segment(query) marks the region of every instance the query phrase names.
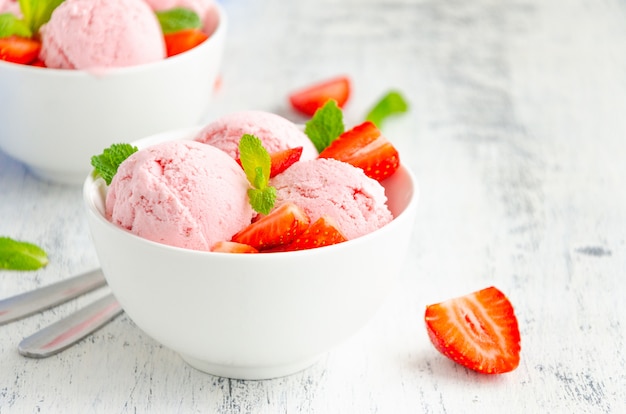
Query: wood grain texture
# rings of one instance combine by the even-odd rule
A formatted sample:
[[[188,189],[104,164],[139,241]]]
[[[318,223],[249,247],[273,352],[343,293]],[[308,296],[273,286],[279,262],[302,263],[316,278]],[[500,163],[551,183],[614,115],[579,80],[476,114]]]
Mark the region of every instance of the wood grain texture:
[[[392,295],[367,326],[312,367],[292,376],[266,381],[238,381],[209,376],[186,366],[177,355],[151,340],[124,315],[73,348],[45,360],[24,359],[16,351],[18,340],[103,294],[98,292],[30,318],[0,327],[0,413],[439,413],[626,413],[626,356],[625,352],[626,272],[626,3],[616,0],[523,0],[423,1],[329,0],[290,2],[275,0],[223,1],[231,21],[222,74],[222,86],[206,119],[242,109],[263,109],[302,121],[288,109],[286,95],[295,88],[342,72],[352,76],[355,92],[345,114],[347,124],[359,122],[374,101],[392,87],[404,92],[411,103],[410,115],[391,120],[383,129],[420,180],[421,200],[410,252]],[[22,165],[0,152],[0,234],[39,243],[51,254],[48,268],[28,273],[0,271],[0,297],[9,296],[96,266],[98,261],[89,238],[79,189],[38,182]],[[422,318],[425,305],[496,284],[514,303],[522,334],[522,360],[519,369],[498,377],[471,373],[437,353],[428,341]]]

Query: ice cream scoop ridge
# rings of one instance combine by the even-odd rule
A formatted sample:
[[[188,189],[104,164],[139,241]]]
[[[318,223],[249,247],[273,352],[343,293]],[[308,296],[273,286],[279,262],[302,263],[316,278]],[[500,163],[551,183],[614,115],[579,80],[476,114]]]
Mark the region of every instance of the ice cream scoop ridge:
[[[134,153],[121,164],[109,187],[106,199],[106,218],[137,235],[153,241],[178,247],[208,251],[216,241],[227,240],[250,223],[254,214],[247,196],[248,182],[242,169],[233,159],[217,148],[192,141],[185,140],[161,143]]]

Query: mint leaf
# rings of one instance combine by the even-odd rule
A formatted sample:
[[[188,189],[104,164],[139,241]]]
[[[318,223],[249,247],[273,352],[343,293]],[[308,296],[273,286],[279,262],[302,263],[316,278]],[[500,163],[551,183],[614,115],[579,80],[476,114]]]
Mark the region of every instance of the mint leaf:
[[[240,160],[249,182],[253,187],[261,189],[268,184],[271,165],[271,159],[269,154],[262,145],[261,140],[255,136],[250,134],[244,134],[239,143]]]
[[[19,0],[20,7],[23,15],[23,19],[26,24],[35,35],[39,30],[42,25],[48,22],[52,13],[64,0],[48,0],[44,1],[40,0]]]
[[[45,266],[48,262],[47,254],[43,249],[31,243],[14,240],[8,237],[0,237],[0,269],[17,270],[35,270]]]
[[[263,189],[252,188],[248,190],[248,197],[249,197],[251,206],[259,213],[264,214],[268,214],[272,209],[274,205],[276,197],[276,192],[275,188],[271,186],[268,186]]]
[[[108,148],[105,149],[102,154],[91,157],[91,165],[94,167],[96,174],[101,176],[109,186],[120,164],[131,155],[138,150],[138,148],[129,144],[121,144],[113,144]]]
[[[202,21],[196,12],[186,8],[179,7],[166,10],[155,12],[164,34],[172,33],[187,29],[202,29]]]
[[[269,154],[262,144],[261,140],[253,135],[248,134],[244,134],[239,143],[239,158],[247,178],[253,188],[248,190],[248,194],[251,206],[256,211],[263,214],[268,214],[274,205],[276,195],[274,187],[268,186],[271,166],[271,158]]]
[[[366,120],[373,122],[378,128],[380,128],[384,120],[393,115],[404,113],[408,111],[408,104],[402,95],[397,91],[390,91],[378,101],[366,116]]]
[[[264,168],[258,166],[254,168],[254,172],[253,174],[251,184],[256,188],[262,189],[266,186],[268,181],[267,176],[264,171]]]
[[[33,34],[27,24],[12,13],[2,13],[0,16],[0,38],[6,37],[13,36],[13,35],[22,37],[31,38]]]
[[[321,152],[334,140],[346,130],[343,121],[343,114],[341,110],[337,105],[336,100],[329,100],[324,105],[316,111],[314,115],[305,125],[305,133],[314,144],[318,152]]]

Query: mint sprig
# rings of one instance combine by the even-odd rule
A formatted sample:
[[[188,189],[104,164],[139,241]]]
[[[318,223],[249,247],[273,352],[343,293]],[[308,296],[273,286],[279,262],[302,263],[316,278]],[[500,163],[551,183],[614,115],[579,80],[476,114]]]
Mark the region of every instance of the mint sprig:
[[[129,144],[123,143],[118,144],[113,144],[108,148],[104,149],[102,154],[91,157],[91,165],[94,167],[96,175],[100,175],[105,181],[108,186],[117,172],[119,165],[131,155],[138,150],[138,148]]]
[[[408,110],[408,104],[407,102],[400,92],[392,90],[386,94],[377,102],[366,116],[366,120],[373,122],[380,129],[384,120],[391,116],[407,112]]]
[[[253,209],[259,213],[264,214],[268,214],[273,207],[276,197],[276,191],[274,187],[268,185],[270,176],[271,164],[271,158],[269,154],[262,144],[261,140],[254,135],[244,134],[239,143],[240,161],[248,180],[253,188],[248,189],[248,195],[250,203]]]
[[[188,29],[202,29],[202,22],[197,13],[190,9],[179,7],[155,12],[164,34],[173,33]]]
[[[42,25],[48,22],[53,12],[64,0],[19,0],[20,11],[23,17],[19,18],[15,15],[11,13],[4,13],[0,14],[0,38],[4,37],[15,36],[30,38],[39,38],[39,30]]]
[[[27,24],[21,19],[11,13],[2,13],[0,16],[0,38],[12,36],[18,36],[27,38],[31,38],[33,35],[33,33]]]
[[[19,0],[20,8],[23,15],[23,20],[30,29],[33,34],[37,34],[42,25],[48,22],[52,13],[64,0],[48,0],[44,1],[40,0]]]
[[[29,242],[19,241],[6,237],[0,237],[0,269],[28,271],[26,270],[36,270],[48,264],[48,258],[46,252],[38,246]]]
[[[334,140],[346,130],[343,121],[343,114],[341,110],[338,106],[336,100],[328,100],[324,105],[316,111],[314,115],[305,125],[305,133],[314,144],[318,152],[321,152]]]

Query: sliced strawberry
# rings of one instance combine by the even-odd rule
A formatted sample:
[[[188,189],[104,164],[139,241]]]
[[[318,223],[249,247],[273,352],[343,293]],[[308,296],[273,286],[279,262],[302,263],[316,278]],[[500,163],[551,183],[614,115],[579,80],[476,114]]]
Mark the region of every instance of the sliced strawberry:
[[[211,251],[215,252],[236,253],[258,253],[258,250],[251,246],[246,244],[229,241],[220,241],[212,246]]]
[[[46,67],[45,63],[42,59],[38,58],[37,58],[29,64],[32,66],[39,67]]]
[[[167,54],[167,58],[184,52],[189,50],[205,41],[208,37],[208,35],[200,30],[196,29],[185,29],[180,31],[166,34],[164,36]]]
[[[372,122],[367,121],[345,132],[336,139],[325,149],[319,155],[320,158],[333,158],[346,162],[363,169],[366,175],[376,180],[381,181],[390,176],[396,171],[400,164],[398,152],[391,142],[384,137],[379,130]]]
[[[487,374],[497,374],[511,371],[519,365],[520,357],[520,335],[514,309],[505,295],[494,286],[470,294],[428,306],[425,312],[425,321],[429,337],[435,348],[452,360],[470,369]]]
[[[304,115],[311,116],[330,99],[334,99],[339,107],[342,108],[350,97],[351,91],[351,86],[349,78],[345,76],[339,76],[306,87],[298,90],[289,95],[289,100],[293,108]]]
[[[279,246],[272,251],[292,251],[310,249],[326,246],[343,242],[347,240],[345,236],[341,233],[333,219],[328,216],[322,216],[308,227],[305,231],[292,242],[286,245]]]
[[[270,170],[270,179],[276,175],[281,173],[300,159],[304,147],[300,147],[290,148],[280,151],[275,152],[270,154],[271,165]],[[239,157],[236,161],[240,166],[242,165]]]
[[[247,244],[259,250],[262,250],[289,243],[306,230],[309,225],[309,219],[304,210],[292,203],[286,203],[275,209],[267,215],[254,222],[232,237],[232,241]]]
[[[37,59],[41,49],[41,43],[37,40],[16,36],[10,36],[6,37],[0,38],[0,60],[4,60],[10,62],[22,64],[29,64]]]
[[[271,160],[270,179],[276,175],[281,173],[300,159],[303,149],[302,145],[299,147],[291,148],[281,151],[275,152],[270,155]]]

